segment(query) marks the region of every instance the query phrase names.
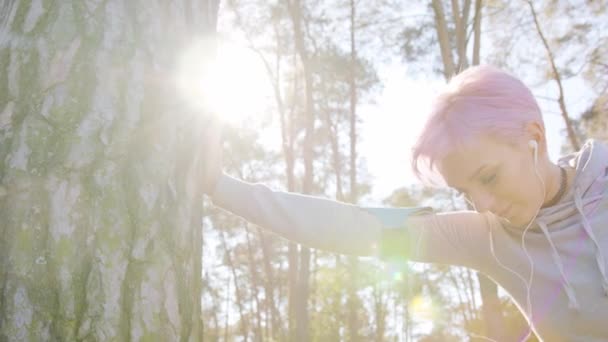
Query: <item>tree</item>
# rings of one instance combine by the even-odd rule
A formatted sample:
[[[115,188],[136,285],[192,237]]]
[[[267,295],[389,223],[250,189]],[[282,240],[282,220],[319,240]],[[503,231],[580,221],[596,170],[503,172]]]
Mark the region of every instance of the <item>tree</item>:
[[[200,340],[203,333],[200,299],[202,293],[201,256],[202,188],[197,175],[201,150],[201,136],[205,136],[204,114],[188,105],[173,85],[173,72],[181,52],[198,37],[213,37],[218,7],[218,0],[161,2],[85,1],[41,2],[23,0],[3,3],[0,56],[0,111],[2,115],[0,134],[0,237],[0,340]]]
[[[420,40],[427,40],[436,41],[439,47],[439,54],[441,58],[441,63],[437,63],[436,69],[440,72],[447,81],[470,65],[480,65],[480,60],[483,9],[484,1],[476,0],[473,4],[472,0],[452,0],[448,6],[444,6],[444,0],[433,0],[430,6],[433,14],[432,21],[427,19],[417,26],[405,28],[403,32],[404,41],[403,50],[408,58],[419,60],[429,54],[438,54],[431,50],[412,50],[411,45],[422,44]],[[499,302],[497,285],[477,271],[478,284],[481,297],[485,324],[485,334],[496,340],[505,340],[504,323],[501,310],[496,306]],[[435,37],[420,35],[421,31],[420,27],[433,28],[435,32]],[[473,36],[472,49],[470,47],[470,36]],[[473,20],[469,19],[473,10]],[[469,50],[471,56],[466,55]]]
[[[557,85],[558,89],[558,97],[557,101],[559,105],[560,109],[566,128],[567,135],[573,150],[578,151],[580,148],[579,140],[575,132],[565,103],[564,92],[561,73],[558,71],[553,52],[546,38],[542,28],[539,22],[538,16],[533,3],[529,0],[526,0],[533,19],[535,28],[547,54],[547,58],[551,66],[551,76]]]
[[[591,107],[581,115],[580,124],[584,134],[588,137],[592,137],[600,140],[608,141],[608,91],[595,100]]]
[[[573,110],[576,104],[587,102],[591,105],[595,98],[604,92],[608,84],[606,73],[605,53],[608,41],[607,28],[608,7],[605,2],[574,1],[566,2],[553,0],[537,2],[527,1],[510,2],[496,1],[494,12],[490,19],[493,25],[500,25],[503,30],[492,30],[488,32],[494,42],[495,47],[490,54],[494,63],[504,65],[518,71],[519,75],[526,75],[526,82],[543,88],[542,95],[536,97],[540,102],[545,101],[549,109],[543,113],[559,112],[564,122],[566,136],[569,144],[563,148],[563,153],[569,153],[579,148],[582,137],[575,127],[582,109]],[[576,83],[576,87],[566,87],[573,81],[585,81]],[[591,95],[580,98],[582,92]],[[576,10],[577,16],[569,15]]]

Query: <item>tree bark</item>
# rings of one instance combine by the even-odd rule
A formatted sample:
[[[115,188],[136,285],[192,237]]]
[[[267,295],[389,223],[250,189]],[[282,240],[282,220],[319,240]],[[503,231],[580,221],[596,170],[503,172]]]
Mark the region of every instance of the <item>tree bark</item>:
[[[200,114],[186,108],[171,85],[172,71],[180,50],[189,44],[194,35],[211,34],[215,31],[218,0],[165,2],[159,1],[66,1],[50,2],[22,0],[5,4],[0,15],[0,111],[4,124],[0,129],[0,230],[0,341],[37,340],[202,340],[201,304],[202,187],[198,179],[197,152],[204,129]]]

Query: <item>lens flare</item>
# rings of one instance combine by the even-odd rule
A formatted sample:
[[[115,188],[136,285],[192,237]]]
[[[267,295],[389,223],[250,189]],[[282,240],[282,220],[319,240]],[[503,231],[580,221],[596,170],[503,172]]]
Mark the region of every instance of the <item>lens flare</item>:
[[[202,110],[214,113],[223,121],[232,124],[243,123],[251,118],[264,112],[271,101],[272,93],[269,80],[262,61],[252,50],[232,42],[224,41],[213,42],[208,40],[202,40],[193,44],[182,53],[180,57],[176,74],[176,82],[180,93],[188,103]]]
[[[432,299],[428,296],[418,295],[411,300],[409,304],[409,309],[410,313],[415,319],[427,321],[434,321],[437,312],[433,303]]]

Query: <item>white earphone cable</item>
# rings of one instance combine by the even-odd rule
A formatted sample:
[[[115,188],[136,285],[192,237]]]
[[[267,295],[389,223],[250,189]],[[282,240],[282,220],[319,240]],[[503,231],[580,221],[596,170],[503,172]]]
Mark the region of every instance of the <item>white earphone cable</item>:
[[[531,300],[531,289],[534,273],[534,263],[532,258],[529,253],[525,244],[525,236],[540,212],[546,196],[546,185],[539,173],[537,165],[538,163],[537,152],[538,146],[535,140],[530,141],[530,146],[534,151],[534,171],[541,184],[543,195],[539,206],[535,214],[522,233],[521,241],[521,245],[530,265],[530,273],[527,282],[524,277],[514,270],[503,264],[499,259],[495,253],[492,235],[490,230],[490,247],[492,256],[503,269],[507,270],[518,277],[524,284],[526,288],[526,309],[530,326],[532,326],[533,318]],[[532,330],[530,329],[521,341],[526,342],[531,336]],[[475,335],[475,337],[491,340],[497,342],[489,338]]]

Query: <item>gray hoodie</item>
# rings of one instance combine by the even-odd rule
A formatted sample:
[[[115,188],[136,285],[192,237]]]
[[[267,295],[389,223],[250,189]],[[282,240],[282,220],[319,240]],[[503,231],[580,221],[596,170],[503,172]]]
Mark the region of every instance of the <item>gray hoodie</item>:
[[[366,208],[315,197],[271,190],[264,185],[246,183],[225,175],[220,177],[212,197],[214,204],[288,239],[315,248],[346,254],[386,258],[406,257],[414,261],[439,263],[463,266],[478,270],[490,277],[507,291],[531,324],[538,337],[546,341],[608,341],[608,275],[606,271],[608,251],[608,201],[605,197],[608,187],[608,147],[596,141],[588,141],[579,152],[559,159],[558,164],[574,166],[577,171],[573,185],[555,206],[541,210],[535,222],[525,235],[525,250],[522,244],[522,229],[514,227],[490,213],[483,214],[470,211],[435,213],[429,208]]]

